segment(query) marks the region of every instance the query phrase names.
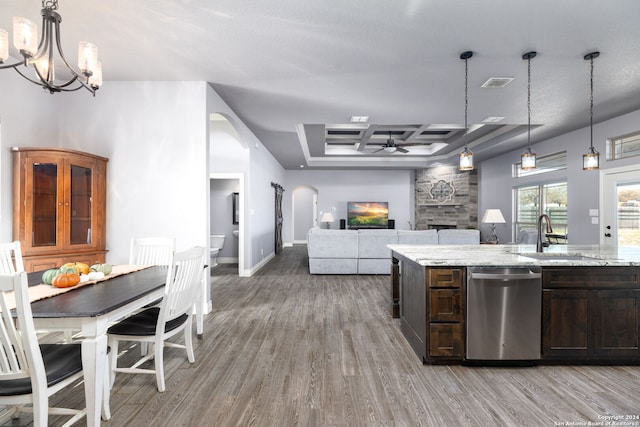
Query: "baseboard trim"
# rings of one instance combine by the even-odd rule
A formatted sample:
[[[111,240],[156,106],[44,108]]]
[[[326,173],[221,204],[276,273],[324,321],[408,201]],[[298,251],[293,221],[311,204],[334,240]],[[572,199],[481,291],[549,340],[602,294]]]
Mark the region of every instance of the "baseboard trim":
[[[255,265],[250,269],[249,273],[250,277],[266,265],[269,261],[275,257],[275,253],[272,252],[272,253]]]

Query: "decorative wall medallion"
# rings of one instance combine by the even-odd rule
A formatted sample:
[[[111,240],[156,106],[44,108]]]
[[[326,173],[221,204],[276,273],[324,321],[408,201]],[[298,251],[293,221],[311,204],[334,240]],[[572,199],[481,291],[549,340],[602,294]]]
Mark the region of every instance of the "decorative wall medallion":
[[[430,193],[433,199],[440,203],[451,200],[455,191],[454,187],[449,183],[443,180],[440,180],[433,184],[430,190]]]

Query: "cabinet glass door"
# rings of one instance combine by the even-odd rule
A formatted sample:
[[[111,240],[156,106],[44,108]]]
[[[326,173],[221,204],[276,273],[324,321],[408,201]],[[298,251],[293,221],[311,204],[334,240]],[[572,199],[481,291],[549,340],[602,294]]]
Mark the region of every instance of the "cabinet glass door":
[[[58,165],[54,163],[34,163],[33,166],[32,228],[32,246],[37,247],[56,246],[57,242],[57,211],[58,193],[57,189],[58,181]]]
[[[83,244],[90,244],[92,241],[91,231],[92,227],[91,221],[92,215],[92,170],[89,168],[71,164],[71,171],[70,204],[70,242],[72,245]]]

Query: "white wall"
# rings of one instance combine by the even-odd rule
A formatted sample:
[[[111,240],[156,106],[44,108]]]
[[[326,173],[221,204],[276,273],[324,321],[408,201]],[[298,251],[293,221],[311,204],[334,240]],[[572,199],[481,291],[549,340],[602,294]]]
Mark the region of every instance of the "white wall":
[[[196,245],[207,246],[209,176],[207,167],[208,119],[205,101],[205,82],[108,82],[94,98],[80,94],[65,98],[63,117],[63,146],[108,157],[107,172],[107,261],[115,264],[128,262],[129,240],[133,237],[158,236],[171,236],[175,238],[178,251]]]
[[[589,146],[589,128],[587,127],[531,146],[539,157],[566,150],[567,154],[568,166],[566,170],[519,178],[511,178],[511,164],[520,161],[521,149],[483,162],[478,165],[479,173],[479,218],[486,208],[500,208],[505,216],[506,225],[496,225],[496,231],[501,242],[512,241],[511,231],[513,218],[512,207],[512,188],[528,184],[551,182],[566,179],[568,187],[568,208],[569,244],[598,244],[600,239],[599,232],[599,225],[592,224],[589,209],[599,209],[599,171],[582,171],[582,155]],[[606,161],[606,139],[640,130],[640,110],[594,125],[594,146],[600,153],[600,168],[605,169],[640,163],[640,157],[614,161]],[[484,234],[490,229],[489,225],[481,224],[481,228]]]
[[[61,95],[51,95],[38,86],[29,82],[11,70],[1,70],[0,75],[0,238],[3,242],[11,241],[13,237],[12,225],[13,221],[13,158],[10,148],[14,146],[21,147],[57,147],[61,145],[59,130],[61,104],[62,100]]]
[[[412,170],[313,170],[299,171],[287,171],[286,190],[293,189],[299,186],[312,186],[318,190],[318,216],[322,212],[332,211],[337,221],[332,224],[332,228],[339,228],[339,219],[347,219],[347,201],[389,201],[389,218],[395,220],[396,229],[409,229],[408,222],[414,223],[414,174]],[[285,229],[283,233],[283,240],[289,243],[293,242],[292,209],[292,200],[291,191],[287,191],[284,196],[283,209],[285,216]]]

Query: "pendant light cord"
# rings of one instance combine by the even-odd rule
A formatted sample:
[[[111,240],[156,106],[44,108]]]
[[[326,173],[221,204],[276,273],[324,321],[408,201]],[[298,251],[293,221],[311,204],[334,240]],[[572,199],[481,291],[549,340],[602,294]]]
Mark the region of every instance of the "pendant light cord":
[[[465,150],[467,150],[467,144],[468,124],[467,120],[468,110],[468,58],[466,57],[464,58],[465,62],[465,132],[464,136],[465,140]]]
[[[531,119],[531,57],[527,57],[528,65],[528,74],[527,97],[527,102],[528,118],[527,147],[529,152],[531,151],[530,144]]]
[[[590,150],[593,151],[593,103],[594,105],[593,98],[593,93],[594,71],[594,58],[593,54],[590,58]]]

